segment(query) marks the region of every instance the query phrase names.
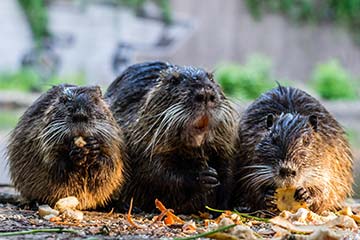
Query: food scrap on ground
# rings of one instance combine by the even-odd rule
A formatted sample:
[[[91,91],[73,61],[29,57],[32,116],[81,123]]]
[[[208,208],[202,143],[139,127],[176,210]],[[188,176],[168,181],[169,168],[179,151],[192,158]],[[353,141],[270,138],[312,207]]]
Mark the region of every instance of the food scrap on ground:
[[[286,211],[296,212],[298,209],[303,208],[307,208],[307,205],[305,201],[299,201],[295,200],[294,196],[295,196],[296,187],[290,187],[288,188],[280,188],[276,189],[275,196],[277,208],[281,211],[288,210]]]
[[[70,220],[79,221],[83,220],[84,216],[83,212],[80,211],[75,208],[79,205],[79,202],[77,198],[72,196],[71,197],[63,198],[57,201],[53,210],[49,205],[43,205],[39,206],[38,212],[40,217],[44,218],[46,220],[54,222],[59,221],[66,220]]]

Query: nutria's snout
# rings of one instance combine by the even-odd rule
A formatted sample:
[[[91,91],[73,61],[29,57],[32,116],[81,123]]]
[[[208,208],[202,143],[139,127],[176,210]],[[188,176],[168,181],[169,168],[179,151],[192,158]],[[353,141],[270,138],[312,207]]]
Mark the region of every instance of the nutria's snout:
[[[282,167],[279,169],[279,173],[278,173],[281,178],[295,177],[297,175],[297,171],[295,169],[288,167]]]
[[[196,90],[195,92],[194,99],[195,103],[202,104],[209,108],[213,108],[214,107],[217,100],[216,92],[209,86],[205,87],[203,87]]]
[[[91,107],[92,105],[91,100],[87,94],[83,93],[80,94],[74,98],[72,107],[67,109],[69,112],[71,117],[71,121],[74,123],[82,123],[86,122],[90,120],[89,117],[91,114]]]
[[[87,122],[89,119],[88,115],[84,109],[83,108],[79,108],[77,109],[76,109],[74,113],[72,115],[72,122],[74,123]]]
[[[301,174],[299,169],[297,169],[293,166],[289,166],[285,164],[280,166],[279,167],[276,171],[274,178],[274,181],[276,188],[287,187],[298,185],[300,184],[301,180]],[[299,178],[300,176],[300,180]]]

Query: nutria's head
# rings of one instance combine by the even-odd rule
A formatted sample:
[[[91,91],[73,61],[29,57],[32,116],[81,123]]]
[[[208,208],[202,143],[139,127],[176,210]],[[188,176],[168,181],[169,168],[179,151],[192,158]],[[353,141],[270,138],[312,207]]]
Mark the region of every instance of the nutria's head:
[[[45,125],[39,137],[44,147],[50,147],[56,144],[62,144],[64,141],[72,139],[79,136],[86,137],[90,136],[95,137],[101,142],[107,142],[104,140],[117,139],[118,135],[116,124],[111,113],[103,99],[101,91],[98,86],[92,87],[80,87],[69,85],[62,85],[55,87],[57,91],[54,91],[52,102],[44,112],[44,117],[43,121]]]
[[[271,186],[275,188],[297,186],[302,186],[308,181],[315,181],[322,174],[319,170],[324,164],[320,156],[320,152],[322,151],[319,137],[317,130],[318,125],[316,116],[303,116],[298,114],[288,113],[283,113],[279,116],[269,114],[263,124],[268,128],[260,141],[256,144],[255,149],[253,165],[246,168],[253,168],[256,174],[252,173],[243,177],[249,186],[253,184],[259,187]]]
[[[200,147],[207,143],[215,142],[218,144],[233,140],[235,123],[234,116],[234,111],[229,102],[224,95],[218,84],[214,80],[212,75],[201,69],[190,67],[172,66],[161,72],[157,85],[153,87],[146,97],[146,101],[139,117],[139,125],[144,129],[136,137],[138,142],[144,139],[148,139],[149,146],[152,150],[161,149],[161,151],[179,146],[194,147]]]

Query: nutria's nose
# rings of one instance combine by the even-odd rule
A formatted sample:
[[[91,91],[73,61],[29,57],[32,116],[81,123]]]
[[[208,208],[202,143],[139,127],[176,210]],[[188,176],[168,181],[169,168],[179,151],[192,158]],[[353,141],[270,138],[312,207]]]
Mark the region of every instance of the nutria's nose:
[[[296,176],[296,170],[294,170],[290,168],[286,167],[282,167],[281,169],[280,167],[279,175],[282,177],[292,177]]]
[[[210,88],[201,88],[195,92],[195,101],[199,103],[204,103],[210,107],[214,106],[214,105],[216,98],[215,92]]]
[[[73,121],[76,122],[84,122],[88,120],[88,117],[84,109],[80,108],[78,108],[78,110],[77,108],[72,116]]]

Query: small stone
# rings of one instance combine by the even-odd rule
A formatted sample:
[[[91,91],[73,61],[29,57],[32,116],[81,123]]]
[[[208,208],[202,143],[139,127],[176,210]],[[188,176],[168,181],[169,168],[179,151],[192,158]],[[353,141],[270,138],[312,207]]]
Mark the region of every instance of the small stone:
[[[243,225],[238,225],[231,229],[230,228],[230,233],[235,236],[236,236],[240,239],[246,239],[253,240],[258,239],[254,233],[254,232],[250,227]]]
[[[57,201],[55,205],[55,209],[60,211],[61,213],[68,209],[75,209],[76,207],[79,203],[78,199],[76,197],[70,196],[71,197],[63,198]]]
[[[51,208],[49,205],[40,205],[38,210],[39,212],[39,216],[44,218],[49,215],[51,215],[55,216],[59,215],[59,211],[56,210]]]

